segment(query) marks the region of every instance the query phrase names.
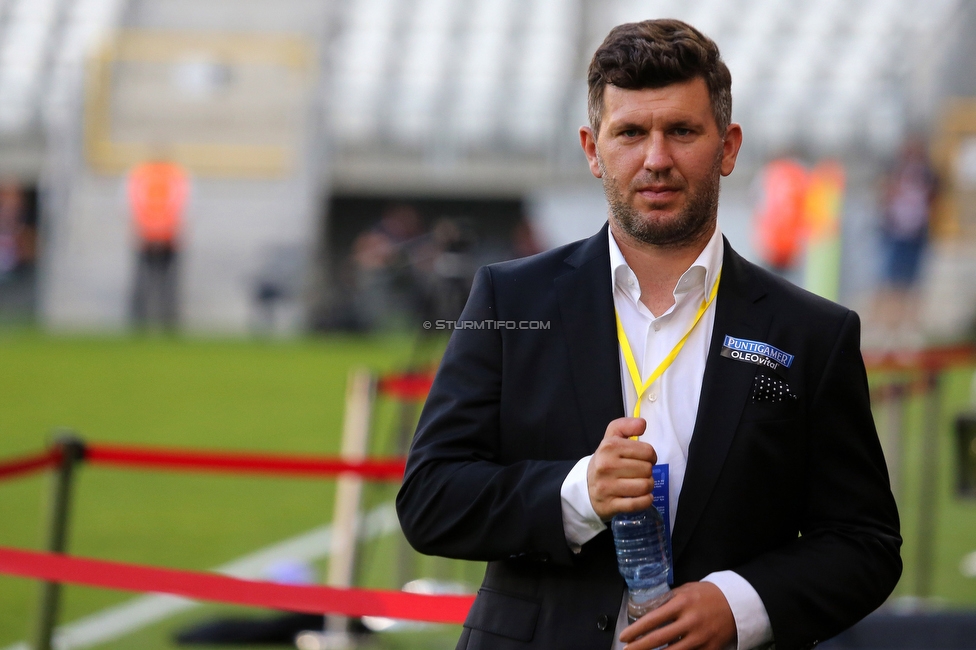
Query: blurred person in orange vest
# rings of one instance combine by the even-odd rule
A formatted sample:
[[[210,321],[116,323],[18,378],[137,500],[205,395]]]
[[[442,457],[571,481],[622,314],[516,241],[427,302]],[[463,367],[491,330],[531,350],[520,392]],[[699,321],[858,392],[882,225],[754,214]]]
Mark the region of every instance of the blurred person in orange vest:
[[[136,325],[158,324],[168,328],[174,327],[177,319],[176,270],[184,213],[189,195],[190,184],[188,175],[180,165],[163,160],[153,160],[138,165],[129,172],[127,191],[138,247],[138,261],[133,303],[133,320]]]
[[[762,173],[762,199],[754,218],[754,234],[757,253],[776,272],[782,274],[790,269],[796,264],[803,249],[806,228],[805,207],[809,175],[805,167],[796,161],[786,157],[769,162]]]

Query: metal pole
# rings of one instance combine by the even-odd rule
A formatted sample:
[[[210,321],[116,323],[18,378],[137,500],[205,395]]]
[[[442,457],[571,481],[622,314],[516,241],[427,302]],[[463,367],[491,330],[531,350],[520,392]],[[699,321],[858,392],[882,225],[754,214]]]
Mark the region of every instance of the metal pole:
[[[347,588],[352,586],[357,567],[357,546],[359,527],[359,511],[363,481],[359,476],[340,475],[337,485],[331,540],[331,551],[328,568],[327,582],[329,586]],[[352,368],[349,374],[346,391],[341,457],[348,461],[364,460],[367,456],[372,409],[375,393],[375,382],[370,372],[363,368]],[[346,616],[326,614],[322,632],[308,630],[296,635],[295,646],[300,650],[349,650],[356,647],[356,641],[350,631],[350,620]]]
[[[905,395],[909,392],[910,386],[902,383],[895,382],[890,385],[890,392],[883,406],[885,451],[891,489],[898,503],[902,502],[903,495],[902,490],[902,459],[904,440],[903,422],[905,405]]]
[[[941,427],[940,408],[941,394],[938,370],[927,370],[927,393],[925,411],[925,424],[922,448],[922,462],[919,493],[919,508],[916,555],[916,595],[921,598],[931,597],[934,556],[934,544],[937,522],[938,490],[937,485]]]
[[[60,461],[53,477],[46,549],[53,553],[64,553],[66,548],[67,534],[73,471],[76,464],[84,459],[84,445],[81,439],[71,432],[60,432],[55,437],[53,447],[60,452]],[[60,584],[55,582],[43,582],[41,587],[34,646],[34,650],[51,650],[53,632],[57,621],[60,602]]]
[[[352,586],[356,570],[359,526],[359,514],[363,482],[362,478],[350,475],[338,477],[332,527],[331,548],[327,578],[329,586],[347,588]],[[375,383],[370,372],[362,367],[350,370],[347,387],[341,456],[345,461],[362,461],[367,456]],[[325,629],[330,647],[350,647],[354,645],[350,632],[349,620],[346,616],[328,615],[325,622]]]

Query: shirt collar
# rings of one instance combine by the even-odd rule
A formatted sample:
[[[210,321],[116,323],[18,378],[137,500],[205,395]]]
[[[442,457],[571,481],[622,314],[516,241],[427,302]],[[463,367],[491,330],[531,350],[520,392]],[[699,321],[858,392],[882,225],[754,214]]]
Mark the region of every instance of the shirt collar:
[[[689,268],[679,278],[674,293],[676,304],[681,296],[698,287],[705,286],[707,294],[713,285],[723,263],[724,249],[722,234],[717,224],[715,230],[705,247]],[[640,288],[636,276],[627,263],[610,229],[608,227],[611,280],[611,290],[618,289],[632,297],[636,303],[640,299]]]

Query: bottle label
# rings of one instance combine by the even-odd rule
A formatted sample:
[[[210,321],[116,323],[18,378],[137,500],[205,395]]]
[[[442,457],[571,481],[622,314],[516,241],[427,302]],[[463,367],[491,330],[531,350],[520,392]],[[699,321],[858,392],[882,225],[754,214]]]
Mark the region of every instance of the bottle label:
[[[653,504],[661,515],[664,523],[668,557],[669,561],[668,584],[673,586],[673,559],[671,543],[670,493],[669,464],[663,463],[654,465],[652,475],[654,480],[653,499]]]

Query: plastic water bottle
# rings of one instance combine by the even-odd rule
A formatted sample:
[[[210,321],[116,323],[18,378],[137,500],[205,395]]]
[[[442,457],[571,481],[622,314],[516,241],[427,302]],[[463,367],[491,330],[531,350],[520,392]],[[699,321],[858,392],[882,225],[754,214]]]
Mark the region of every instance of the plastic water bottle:
[[[654,506],[645,510],[632,513],[622,513],[613,517],[611,524],[619,571],[628,585],[628,620],[632,623],[648,612],[667,602],[672,597],[668,581],[670,561],[664,523],[661,514]]]

